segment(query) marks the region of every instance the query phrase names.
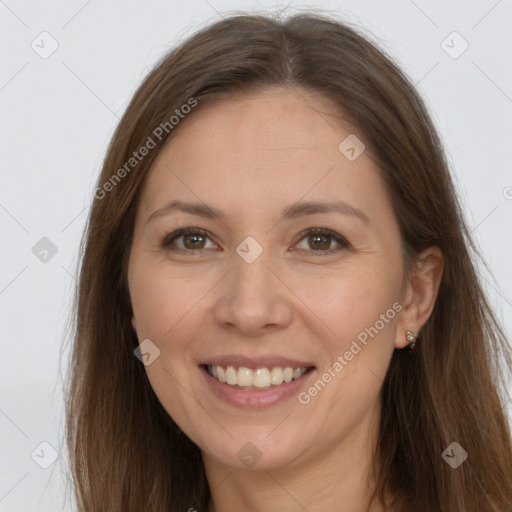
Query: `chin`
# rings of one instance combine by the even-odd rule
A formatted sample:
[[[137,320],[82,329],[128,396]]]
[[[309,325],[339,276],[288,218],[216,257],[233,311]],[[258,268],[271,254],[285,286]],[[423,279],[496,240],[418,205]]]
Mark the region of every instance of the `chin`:
[[[281,439],[277,440],[271,440],[266,433],[252,436],[247,431],[242,435],[236,436],[228,441],[222,439],[215,443],[211,443],[205,449],[201,448],[203,453],[223,464],[234,468],[253,471],[263,471],[276,470],[281,468],[293,466],[297,458],[299,458],[303,450],[299,453],[297,449],[298,446],[305,447],[304,440],[294,441],[292,437],[288,436],[282,436],[289,441],[285,442]]]

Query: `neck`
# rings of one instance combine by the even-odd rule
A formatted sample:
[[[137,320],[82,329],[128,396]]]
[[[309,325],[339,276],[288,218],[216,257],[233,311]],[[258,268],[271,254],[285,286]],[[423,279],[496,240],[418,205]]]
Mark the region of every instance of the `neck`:
[[[374,494],[373,461],[378,432],[378,411],[374,411],[346,437],[342,440],[334,438],[332,443],[323,447],[322,451],[303,453],[289,465],[269,470],[245,470],[225,465],[203,453],[206,474],[211,491],[212,498],[207,512],[237,512],[241,510],[249,512],[265,512],[269,510],[279,510],[283,512],[302,510],[317,512],[328,510],[337,510],[341,512],[386,512]]]

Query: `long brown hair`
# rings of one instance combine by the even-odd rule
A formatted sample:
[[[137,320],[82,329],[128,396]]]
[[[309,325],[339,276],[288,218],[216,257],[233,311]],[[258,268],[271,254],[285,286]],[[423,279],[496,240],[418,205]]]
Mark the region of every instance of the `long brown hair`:
[[[360,132],[382,175],[401,231],[407,264],[427,246],[437,245],[445,255],[444,271],[433,313],[420,332],[415,350],[395,350],[382,389],[382,416],[374,468],[380,500],[391,495],[393,512],[512,512],[512,447],[510,430],[505,413],[507,372],[512,368],[512,354],[504,334],[490,308],[475,270],[477,254],[461,211],[440,140],[421,97],[402,71],[354,27],[325,15],[302,13],[284,20],[262,15],[233,15],[202,29],[163,58],[140,86],[122,118],[108,148],[82,242],[80,270],[73,317],[74,335],[67,396],[67,438],[75,494],[80,512],[173,511],[206,510],[210,495],[200,451],[174,423],[155,396],[141,362],[133,355],[138,343],[131,326],[131,306],[126,276],[138,198],[146,175],[162,146],[179,126],[169,121],[176,110],[196,102],[194,110],[222,95],[245,94],[275,86],[322,94],[340,108]],[[443,451],[455,441],[468,453],[468,459],[455,470],[442,457]],[[129,160],[143,145],[149,146],[149,153],[135,162]]]

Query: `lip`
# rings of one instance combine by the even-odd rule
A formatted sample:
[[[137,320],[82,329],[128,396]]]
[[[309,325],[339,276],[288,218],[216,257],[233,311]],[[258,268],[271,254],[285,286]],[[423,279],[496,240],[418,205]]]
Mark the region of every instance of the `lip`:
[[[277,367],[308,368],[316,366],[311,362],[306,362],[279,356],[269,355],[264,355],[256,357],[248,357],[240,355],[228,355],[224,356],[217,356],[197,363],[200,365],[216,365],[225,367],[228,366],[232,366],[236,368],[245,367],[250,369],[265,368],[271,369]]]
[[[277,386],[273,386],[266,390],[246,390],[238,389],[226,383],[221,382],[209,374],[205,365],[200,365],[199,369],[209,387],[215,395],[230,405],[238,408],[251,409],[268,407],[279,403],[297,394],[301,388],[306,386],[308,382],[316,373],[316,368],[312,368],[300,378]]]

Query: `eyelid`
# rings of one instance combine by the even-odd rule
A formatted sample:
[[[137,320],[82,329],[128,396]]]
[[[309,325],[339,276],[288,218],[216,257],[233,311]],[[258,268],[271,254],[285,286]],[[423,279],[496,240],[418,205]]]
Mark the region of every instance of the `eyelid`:
[[[297,242],[294,243],[294,247],[306,237],[316,234],[329,235],[342,247],[337,249],[321,250],[316,251],[312,250],[306,251],[307,252],[315,253],[318,255],[329,255],[351,247],[350,242],[344,237],[335,231],[321,227],[314,227],[310,228],[307,228],[298,234]],[[188,234],[198,234],[208,238],[216,245],[208,231],[201,228],[192,227],[180,228],[166,235],[161,243],[161,247],[165,249],[184,252],[201,252],[208,249],[199,249],[195,250],[170,248],[171,244],[177,239]]]
[[[345,237],[333,230],[327,228],[319,227],[315,227],[311,228],[307,228],[298,234],[298,239],[294,246],[304,239],[308,235],[310,236],[315,234],[319,234],[331,236],[341,247],[337,249],[333,249],[322,251],[316,251],[310,250],[305,252],[309,252],[317,254],[317,255],[326,256],[336,253],[344,249],[347,249],[351,247],[350,243]]]
[[[201,249],[193,251],[186,249],[170,249],[171,244],[177,239],[188,234],[198,234],[204,236],[208,238],[214,243],[211,236],[209,232],[201,228],[191,227],[185,228],[180,228],[167,234],[164,238],[161,243],[161,247],[165,249],[170,250],[192,252],[200,252],[206,249]]]

